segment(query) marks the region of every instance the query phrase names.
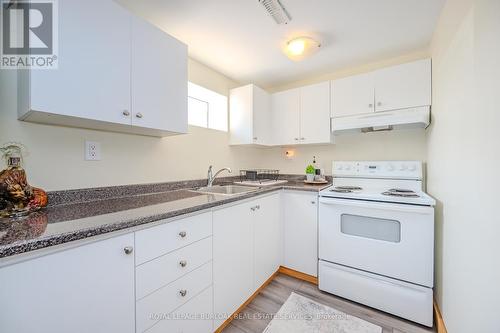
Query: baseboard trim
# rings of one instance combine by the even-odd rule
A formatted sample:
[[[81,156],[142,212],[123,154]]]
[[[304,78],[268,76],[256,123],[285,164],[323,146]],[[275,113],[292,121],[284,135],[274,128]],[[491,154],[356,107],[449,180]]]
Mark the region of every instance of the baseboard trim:
[[[221,333],[231,322],[248,304],[252,302],[259,293],[278,275],[279,271],[280,270],[278,270],[269,277],[263,284],[263,285],[258,288],[242,305],[227,319],[213,332],[215,333]]]
[[[318,285],[318,278],[314,276],[294,270],[283,266],[279,266],[278,272],[292,277]]]
[[[447,333],[447,330],[439,308],[435,300],[434,301],[434,307],[433,305],[434,313],[434,320],[437,333]]]

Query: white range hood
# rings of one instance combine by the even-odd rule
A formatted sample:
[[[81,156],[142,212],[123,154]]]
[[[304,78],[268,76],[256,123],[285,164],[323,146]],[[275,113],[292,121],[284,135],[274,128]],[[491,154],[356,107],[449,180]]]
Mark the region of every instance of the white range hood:
[[[341,117],[331,119],[331,126],[333,134],[336,135],[352,132],[368,132],[385,131],[397,129],[414,128],[426,128],[430,123],[430,106],[426,106],[422,107],[404,109],[351,116]]]

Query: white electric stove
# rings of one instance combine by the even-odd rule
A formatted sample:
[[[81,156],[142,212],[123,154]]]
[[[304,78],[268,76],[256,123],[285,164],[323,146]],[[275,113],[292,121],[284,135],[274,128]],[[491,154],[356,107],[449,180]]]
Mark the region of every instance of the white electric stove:
[[[417,161],[335,161],[332,168],[333,186],[320,191],[319,220],[319,288],[323,290],[370,306],[428,326],[432,326],[433,307],[434,207],[436,201],[424,192],[422,163]]]

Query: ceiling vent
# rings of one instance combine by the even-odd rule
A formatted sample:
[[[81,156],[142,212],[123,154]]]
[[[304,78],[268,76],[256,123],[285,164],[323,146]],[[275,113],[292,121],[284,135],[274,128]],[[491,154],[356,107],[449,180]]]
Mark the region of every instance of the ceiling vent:
[[[284,7],[279,0],[258,0],[260,4],[262,4],[271,17],[272,17],[277,24],[288,24],[288,23],[291,19],[290,15]]]

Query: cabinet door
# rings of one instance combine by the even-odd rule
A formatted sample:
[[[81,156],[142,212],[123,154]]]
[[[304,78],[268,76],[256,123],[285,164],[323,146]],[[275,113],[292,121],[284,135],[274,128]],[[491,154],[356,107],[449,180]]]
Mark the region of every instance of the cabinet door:
[[[251,208],[256,204],[253,202],[249,202],[218,210],[213,213],[213,275],[214,297],[215,327],[220,326],[226,319],[217,317],[218,315],[231,314],[250,297],[253,291],[253,215]]]
[[[254,144],[267,145],[271,143],[271,100],[270,96],[267,92],[256,86],[253,86],[253,134],[252,139]]]
[[[185,45],[139,17],[133,17],[132,24],[131,67],[132,124],[136,126],[180,133],[187,133],[187,49]]]
[[[330,81],[307,86],[301,88],[300,93],[300,142],[308,144],[319,143],[327,143],[331,142],[330,120]]]
[[[254,285],[254,289],[259,288],[271,275],[277,271],[282,261],[282,235],[280,215],[280,194],[275,194],[261,199],[257,201],[257,207],[254,220]]]
[[[246,85],[246,86],[235,88],[230,91],[230,97],[229,101],[230,105],[230,115],[229,119],[230,123],[230,145],[237,145],[252,144],[254,135],[253,98],[253,85]]]
[[[431,59],[425,59],[409,63],[395,66],[379,70],[375,72],[375,83],[376,111],[384,111],[401,109],[422,106],[431,105]]]
[[[276,93],[272,95],[273,124],[274,134],[273,143],[279,145],[283,145],[298,144],[300,135],[300,89],[292,89],[285,91]]]
[[[58,2],[59,20],[59,64],[57,70],[32,70],[30,78],[31,110],[43,111],[56,114],[130,125],[131,121],[130,115],[126,115],[130,109],[130,27],[131,15],[123,8],[111,0],[66,0]]]
[[[317,276],[318,251],[317,244],[317,232],[318,228],[317,217],[317,194],[293,192],[284,192],[282,197],[283,203],[284,255],[284,266],[313,276]]]
[[[332,88],[332,117],[339,117],[363,114],[374,112],[374,86],[373,73],[368,73],[366,74],[356,75],[332,81],[331,90]]]
[[[134,267],[134,254],[124,254],[124,247],[134,245],[133,233],[121,236],[71,249],[2,268],[0,268],[0,331],[7,333],[22,333],[43,332],[64,333],[71,332],[86,333],[90,332],[101,333],[118,332],[131,333],[135,332]]]

